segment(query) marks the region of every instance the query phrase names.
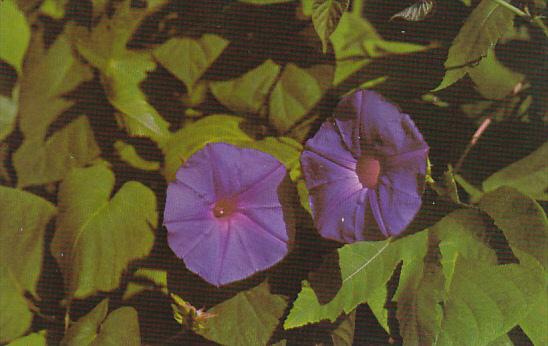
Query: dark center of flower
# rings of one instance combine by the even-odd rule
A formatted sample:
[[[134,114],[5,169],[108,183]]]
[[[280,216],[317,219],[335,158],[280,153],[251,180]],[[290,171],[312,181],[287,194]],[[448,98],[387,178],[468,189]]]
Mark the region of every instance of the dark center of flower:
[[[359,180],[364,187],[369,188],[375,188],[377,185],[379,177],[381,170],[381,165],[379,160],[372,156],[368,155],[363,155],[365,156],[360,157],[357,163],[356,172],[358,176]]]
[[[214,206],[213,211],[214,216],[219,218],[228,216],[232,214],[236,211],[237,207],[236,201],[235,200],[226,198],[227,199],[222,199],[217,201]]]

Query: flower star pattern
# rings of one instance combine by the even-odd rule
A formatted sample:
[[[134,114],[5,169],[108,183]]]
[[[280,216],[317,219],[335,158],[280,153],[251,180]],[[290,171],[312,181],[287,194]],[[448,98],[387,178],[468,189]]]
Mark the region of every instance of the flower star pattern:
[[[243,149],[222,142],[207,145],[188,159],[177,172],[175,181],[169,184],[164,215],[164,223],[168,231],[168,243],[170,247],[179,258],[183,259],[188,269],[197,274],[213,285],[220,286],[246,278],[277,263],[287,254],[289,238],[287,227],[278,195],[278,189],[286,174],[286,169],[280,162],[270,155],[254,149]]]
[[[315,223],[321,235],[326,238],[346,243],[369,239],[371,234],[380,230],[385,237],[396,236],[403,232],[420,209],[427,165],[428,146],[410,118],[376,92],[360,90],[341,100],[336,108],[334,117],[323,124],[314,137],[308,140],[301,158],[302,167],[310,197],[310,203]]]

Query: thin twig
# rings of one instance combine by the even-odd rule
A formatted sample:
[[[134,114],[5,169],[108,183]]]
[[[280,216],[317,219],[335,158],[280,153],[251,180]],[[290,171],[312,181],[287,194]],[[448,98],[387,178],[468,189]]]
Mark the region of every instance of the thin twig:
[[[465,149],[463,153],[460,157],[454,168],[454,174],[460,171],[460,169],[465,159],[471,150],[476,144],[479,139],[492,122],[492,118],[495,113],[493,113],[486,118],[485,118],[472,137],[470,141]]]

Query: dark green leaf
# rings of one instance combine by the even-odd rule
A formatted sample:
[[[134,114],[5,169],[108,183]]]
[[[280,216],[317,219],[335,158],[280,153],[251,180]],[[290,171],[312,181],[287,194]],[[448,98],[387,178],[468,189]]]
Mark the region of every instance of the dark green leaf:
[[[307,69],[302,69],[290,62],[285,68],[278,82],[274,88],[270,97],[269,106],[269,119],[271,123],[280,133],[284,133],[303,118],[321,99],[331,84],[333,76],[333,68],[328,65],[317,65]]]
[[[475,84],[477,89],[484,98],[491,99],[501,99],[512,93],[517,84],[521,82],[524,78],[523,74],[515,72],[505,66],[496,58],[494,49],[490,48],[487,52],[486,57],[481,60],[478,66],[472,67],[468,69],[469,76]]]
[[[398,18],[403,19],[407,21],[421,21],[427,18],[432,12],[435,4],[433,0],[420,0],[415,3],[401,11],[395,14],[391,18],[391,20]]]
[[[406,270],[406,265],[412,267],[416,265],[414,262],[423,258],[427,248],[427,232],[421,232],[394,241],[388,240],[377,242],[359,242],[345,246],[338,250],[339,254],[339,262],[341,270],[342,286],[338,293],[331,301],[324,305],[320,305],[317,297],[307,280],[303,282],[303,286],[284,324],[284,329],[290,329],[327,319],[334,322],[341,313],[349,313],[359,305],[368,301],[371,296],[378,293],[379,287],[386,285],[398,263],[403,260],[404,266],[402,270]]]
[[[243,75],[235,79],[226,81],[213,82],[209,85],[213,94],[224,106],[237,113],[242,114],[250,113],[253,114],[258,114],[266,100],[273,84],[280,71],[280,66],[275,63],[271,60],[267,60],[259,66],[247,72]]]
[[[522,193],[538,200],[548,201],[548,163],[546,159],[548,156],[548,142],[545,142],[542,146],[529,155],[517,161],[488,177],[482,184],[484,191],[489,192],[493,191],[502,186],[508,186],[516,189]]]
[[[167,180],[171,181],[175,179],[175,173],[182,163],[190,157],[195,152],[200,149],[208,143],[217,142],[224,142],[232,144],[236,144],[250,142],[251,138],[239,127],[244,119],[238,117],[226,115],[211,115],[197,121],[173,133],[163,149],[165,157],[163,173]]]
[[[138,86],[147,77],[147,73],[155,69],[156,65],[150,51],[129,50],[125,47],[142,20],[156,8],[162,5],[165,1],[158,1],[145,9],[135,9],[131,7],[131,0],[124,0],[118,7],[112,18],[104,17],[98,25],[89,33],[82,28],[74,33],[78,50],[88,62],[101,71],[101,80],[109,100],[122,115],[119,119],[130,135],[149,137],[162,146],[168,138],[168,124],[148,102],[145,95]]]
[[[146,160],[140,157],[135,148],[135,147],[122,141],[117,141],[114,143],[114,147],[121,159],[132,167],[148,171],[154,171],[159,170],[160,166],[160,162]]]
[[[39,185],[59,181],[74,167],[81,167],[86,165],[98,158],[100,154],[100,150],[95,140],[87,117],[81,116],[69,124],[64,128],[55,133],[45,142],[38,138],[34,139],[26,139],[23,143],[13,155],[13,164],[18,176],[17,183],[18,187],[24,187],[32,185]]]
[[[184,38],[173,38],[160,46],[154,50],[153,54],[157,61],[180,80],[184,82],[188,90],[192,90],[195,84],[219,56],[228,45],[228,41],[219,36],[211,34],[204,34],[200,39]]]
[[[201,333],[204,337],[224,345],[236,346],[261,345],[266,345],[279,322],[287,305],[286,299],[283,296],[271,294],[269,285],[265,282],[258,286],[249,290],[239,293],[232,298],[217,305],[207,312],[217,315],[207,320],[206,325],[206,329]]]
[[[355,325],[356,323],[356,311],[352,311],[349,315],[345,316],[341,323],[340,323],[336,329],[331,332],[331,339],[334,346],[351,346],[353,345]]]
[[[93,76],[91,69],[80,62],[72,48],[65,34],[61,34],[48,50],[44,52],[44,45],[41,38],[41,32],[37,31],[33,37],[21,80],[20,87],[19,110],[19,127],[26,139],[43,140],[50,125],[59,115],[73,105],[75,101],[70,101],[61,97],[65,94],[76,88],[79,84],[92,78]]]
[[[335,30],[343,14],[347,9],[349,5],[349,0],[313,0],[312,9],[312,19],[314,27],[322,43],[322,49],[325,54],[327,51],[329,39],[331,35]]]
[[[493,219],[495,223],[503,232],[510,245],[513,249],[517,249],[534,257],[544,268],[548,270],[548,223],[546,215],[540,205],[532,199],[509,187],[501,187],[494,191],[486,194],[480,199],[479,207],[488,214]]]
[[[439,241],[432,232],[429,236],[429,251],[422,261],[415,262],[417,265],[411,268],[411,270],[402,274],[400,281],[400,285],[394,298],[397,303],[397,311],[396,315],[399,321],[399,330],[400,334],[403,338],[405,345],[433,345],[440,330],[443,313],[441,304],[444,297],[444,278],[441,266],[438,245]],[[406,277],[402,277],[405,273]]]
[[[527,316],[520,321],[520,326],[533,343],[533,345],[544,345],[548,344],[548,324],[545,322],[548,321],[548,285],[545,285],[544,290],[539,294],[539,298]],[[548,283],[548,278],[546,278],[544,282]]]
[[[8,63],[19,73],[21,73],[23,59],[29,44],[30,36],[31,35],[29,25],[23,13],[20,11],[16,2],[12,0],[2,0],[0,4],[0,59]]]
[[[41,270],[43,253],[45,228],[50,219],[55,213],[55,207],[50,203],[35,195],[19,190],[0,186],[0,312],[0,342],[4,343],[22,335],[31,325],[32,313],[29,309],[29,304],[23,295],[28,292],[37,298],[36,290]]]
[[[448,57],[444,65],[447,70],[445,75],[442,81],[435,91],[443,89],[453,84],[464,76],[469,71],[469,66],[479,62],[482,58],[486,57],[489,49],[495,46],[498,41],[513,25],[515,13],[492,0],[482,0],[467,19],[454,40],[449,50]]]
[[[106,299],[100,303],[89,313],[70,326],[61,342],[62,346],[116,346],[120,345],[137,346],[141,345],[140,334],[137,312],[133,307],[122,307],[108,314],[108,300]]]
[[[443,345],[451,344],[457,345],[486,344],[506,334],[520,321],[526,317],[536,303],[545,286],[542,277],[543,273],[539,267],[534,270],[515,264],[494,266],[486,264],[479,261],[467,261],[460,258],[456,260],[455,269],[444,306],[444,316],[441,331],[436,344]]]
[[[119,285],[121,275],[130,261],[147,256],[152,247],[154,239],[153,229],[157,226],[156,199],[154,193],[147,187],[135,181],[126,182],[109,201],[115,181],[114,174],[104,165],[97,165],[89,168],[77,168],[72,170],[61,183],[58,196],[60,213],[57,219],[56,230],[51,246],[51,252],[56,259],[64,276],[68,297],[85,298],[99,291],[110,291]]]

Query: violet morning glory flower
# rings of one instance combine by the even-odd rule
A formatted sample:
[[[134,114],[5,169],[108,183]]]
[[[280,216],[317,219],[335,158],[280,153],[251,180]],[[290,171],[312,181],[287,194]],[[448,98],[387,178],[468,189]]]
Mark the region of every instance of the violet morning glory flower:
[[[301,158],[302,167],[310,197],[310,203],[315,224],[323,237],[347,243],[371,238],[372,229],[380,230],[385,237],[396,236],[403,232],[420,209],[427,165],[428,146],[410,118],[376,92],[361,90],[343,98],[336,108],[333,119],[326,121],[312,139],[308,140]]]
[[[242,149],[222,142],[207,145],[188,159],[178,170],[175,181],[169,184],[164,215],[164,224],[168,231],[168,243],[170,247],[179,258],[183,259],[188,269],[197,274],[213,285],[219,286],[243,279],[257,272],[272,266],[281,260],[288,252],[288,233],[277,191],[280,184],[286,175],[286,169],[280,162],[270,155],[254,149]]]

